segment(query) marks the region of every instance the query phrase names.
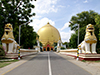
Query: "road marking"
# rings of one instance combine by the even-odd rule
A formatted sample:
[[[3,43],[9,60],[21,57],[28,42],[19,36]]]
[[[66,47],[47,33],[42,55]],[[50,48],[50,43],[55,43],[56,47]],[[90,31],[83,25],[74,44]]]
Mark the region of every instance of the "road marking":
[[[51,66],[50,60],[49,51],[48,53],[48,61],[49,71],[49,75],[52,75]]]

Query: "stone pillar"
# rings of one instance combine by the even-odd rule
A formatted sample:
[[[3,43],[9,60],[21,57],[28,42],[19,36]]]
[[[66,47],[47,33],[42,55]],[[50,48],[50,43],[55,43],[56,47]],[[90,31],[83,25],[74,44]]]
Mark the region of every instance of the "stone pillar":
[[[60,52],[60,45],[61,41],[59,39],[57,46],[57,52]]]
[[[37,49],[39,53],[40,51],[40,47],[38,39],[37,41]]]

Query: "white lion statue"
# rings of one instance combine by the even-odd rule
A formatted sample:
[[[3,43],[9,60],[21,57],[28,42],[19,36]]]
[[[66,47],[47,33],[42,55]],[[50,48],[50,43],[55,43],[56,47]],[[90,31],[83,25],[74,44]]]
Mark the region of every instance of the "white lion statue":
[[[92,24],[88,24],[86,27],[86,34],[84,40],[83,42],[82,40],[82,43],[78,45],[78,47],[81,52],[79,53],[96,53],[96,45],[97,39],[94,33],[94,26]]]
[[[8,53],[17,53],[17,49],[19,46],[15,40],[14,41],[13,30],[12,26],[9,22],[7,25],[6,23],[4,30],[4,34],[1,39],[2,43],[2,44],[5,48],[5,51]]]

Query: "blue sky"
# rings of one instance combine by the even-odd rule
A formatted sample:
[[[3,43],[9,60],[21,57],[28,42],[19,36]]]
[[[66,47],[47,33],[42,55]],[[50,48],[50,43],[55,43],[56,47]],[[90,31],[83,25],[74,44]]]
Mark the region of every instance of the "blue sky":
[[[43,26],[48,22],[56,28],[58,29],[61,36],[62,42],[69,42],[69,40],[71,36],[72,33],[74,33],[74,31],[71,31],[69,27],[67,26],[69,26],[69,22],[72,16],[76,15],[77,13],[81,13],[83,11],[87,11],[92,10],[100,14],[100,0],[36,0],[38,1],[34,1],[31,3],[35,5],[35,9],[34,9],[31,11],[36,13],[36,16],[32,17],[33,21],[34,22],[30,23],[31,27],[32,25],[33,27],[36,32]]]

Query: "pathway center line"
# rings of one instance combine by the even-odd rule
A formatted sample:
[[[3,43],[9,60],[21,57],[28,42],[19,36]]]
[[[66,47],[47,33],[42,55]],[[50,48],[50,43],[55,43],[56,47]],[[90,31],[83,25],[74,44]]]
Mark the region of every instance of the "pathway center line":
[[[49,75],[52,75],[51,67],[50,56],[48,51],[48,61],[49,71]]]

